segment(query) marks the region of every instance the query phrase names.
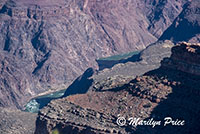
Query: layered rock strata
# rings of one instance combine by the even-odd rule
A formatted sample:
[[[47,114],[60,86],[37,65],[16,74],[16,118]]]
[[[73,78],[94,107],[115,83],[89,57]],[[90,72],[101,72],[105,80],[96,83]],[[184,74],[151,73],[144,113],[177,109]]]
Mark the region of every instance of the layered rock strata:
[[[184,72],[196,75],[200,75],[200,67],[199,63],[200,57],[200,48],[198,42],[196,45],[195,43],[191,44],[185,43],[181,43],[172,49],[172,54],[171,58],[166,58],[162,61],[162,65],[165,67],[176,69]],[[178,53],[177,51],[178,49]]]
[[[55,130],[59,131],[61,133],[79,133],[83,134],[106,133],[118,133],[127,134],[131,133],[144,134],[154,134],[163,133],[168,134],[174,133],[197,134],[199,131],[199,114],[200,108],[196,106],[200,104],[199,98],[200,94],[199,87],[200,89],[200,74],[194,74],[195,71],[187,72],[179,68],[171,68],[172,64],[167,65],[164,59],[160,68],[148,72],[142,76],[139,76],[127,83],[117,88],[99,92],[92,91],[85,94],[74,95],[69,97],[53,101],[46,107],[40,111],[37,122],[36,134],[43,132],[50,133]],[[131,117],[138,118],[145,120],[151,119],[163,121],[165,117],[170,117],[174,119],[184,120],[185,124],[182,126],[171,126],[173,125],[164,126],[163,122],[154,128],[151,126],[141,126],[143,125],[133,126],[126,123],[122,128],[116,122],[119,116],[127,119]],[[198,56],[198,52],[190,53],[189,48],[195,47],[197,51],[200,47],[199,44],[193,44],[181,43],[173,48],[171,57],[168,59],[173,60],[177,54],[183,52],[186,54],[183,59],[187,64],[192,66],[191,62],[199,65],[198,61],[194,61],[190,60],[193,54]],[[89,113],[92,111],[92,117]]]

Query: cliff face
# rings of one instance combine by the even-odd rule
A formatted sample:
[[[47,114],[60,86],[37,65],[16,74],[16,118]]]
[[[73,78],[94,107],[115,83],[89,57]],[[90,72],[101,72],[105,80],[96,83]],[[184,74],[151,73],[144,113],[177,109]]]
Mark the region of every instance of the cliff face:
[[[172,54],[171,58],[167,58],[162,61],[163,68],[164,67],[175,69],[188,73],[196,75],[200,75],[200,65],[199,67],[200,61],[199,63],[200,55],[200,49],[199,44],[191,44],[183,43],[178,45],[172,49]]]
[[[138,49],[143,48],[149,44],[157,40],[162,34],[171,24],[174,20],[179,14],[182,10],[183,5],[186,3],[186,0],[171,0],[173,1],[165,0],[132,0],[128,1],[118,0],[114,1],[110,0],[104,0],[100,1],[94,0],[87,0],[86,4],[84,4],[83,8],[85,7],[85,12],[88,12],[93,18],[96,23],[100,24],[104,32],[108,34],[110,39],[112,39],[112,43],[118,51],[125,51],[128,49]]]
[[[139,76],[127,83],[116,88],[108,89],[99,92],[95,91],[90,91],[85,94],[79,94],[52,101],[43,109],[39,113],[36,124],[36,134],[42,133],[47,134],[53,131],[58,131],[62,133],[92,134],[97,133],[121,133],[126,134],[130,133],[145,134],[155,134],[162,133],[169,134],[174,133],[183,134],[197,134],[199,131],[199,114],[200,108],[196,106],[200,104],[199,98],[200,94],[200,75],[193,66],[194,64],[199,66],[198,60],[194,60],[192,57],[198,58],[199,54],[197,50],[200,48],[199,44],[195,44],[181,43],[172,48],[172,54],[170,58],[163,60],[160,68],[148,72],[141,76]],[[184,120],[186,125],[180,126],[175,126],[169,125],[164,127],[164,124],[159,125],[154,128],[151,126],[144,126],[140,125],[136,126],[132,126],[127,123],[122,128],[116,123],[118,116],[125,117],[125,119],[132,117],[147,120],[153,118],[156,120],[162,120],[166,117],[171,117],[174,119]],[[194,71],[186,71],[182,64],[178,64],[178,61],[182,62]],[[165,62],[170,60],[174,62]]]
[[[31,96],[32,92],[29,85],[30,85],[29,80],[31,80],[27,75],[28,70],[32,67],[31,65],[27,65],[27,63],[25,62],[17,63],[18,59],[16,59],[16,57],[12,55],[0,50],[0,86],[1,84],[0,91],[0,106],[6,107],[14,105],[15,107],[19,108],[21,107],[19,106],[24,104],[24,100],[28,99]]]
[[[180,13],[180,12],[183,8],[184,4],[188,2],[187,0],[170,0],[172,1],[164,0],[145,0],[145,8],[140,8],[144,11],[145,11],[147,17],[150,23],[148,27],[148,31],[153,35],[158,38],[162,35],[165,30],[171,25],[174,20]]]
[[[1,6],[0,17],[1,20],[0,27],[1,34],[0,35],[1,62],[1,66],[4,66],[5,59],[3,57],[7,57],[8,66],[16,64],[12,67],[17,69],[19,65],[18,73],[12,70],[8,74],[4,68],[2,72],[0,82],[9,81],[6,85],[2,83],[1,98],[1,106],[12,106],[20,108],[27,102],[29,97],[51,89],[61,89],[65,88],[83,71],[90,66],[96,68],[95,60],[96,58],[110,55],[114,53],[112,46],[107,37],[92,20],[90,16],[82,12],[76,4],[76,3],[68,1],[63,3],[57,2],[50,3],[51,1],[26,2],[26,1],[19,0],[17,1],[9,1]],[[20,81],[21,85],[17,86],[15,81]],[[11,74],[12,79],[8,79]],[[16,99],[20,97],[20,101]],[[12,77],[18,78],[16,80]],[[26,80],[22,80],[24,77]]]
[[[1,97],[0,105],[5,107],[10,106],[20,108],[25,104],[30,97],[42,93],[51,89],[64,89],[78,76],[89,67],[98,68],[94,59],[111,55],[118,53],[131,51],[142,48],[155,41],[160,34],[170,25],[172,21],[182,10],[182,6],[185,2],[184,0],[175,2],[167,1],[159,6],[159,2],[151,2],[136,0],[126,2],[121,0],[117,1],[113,1],[109,0],[103,1],[78,0],[74,1],[70,0],[67,1],[61,0],[54,1],[50,0],[24,1],[26,0],[3,0],[0,4],[0,50],[1,55],[0,62],[1,70],[0,80],[1,84],[0,99]],[[148,30],[148,27],[156,22],[154,28],[159,29],[160,25],[162,30],[152,32]],[[157,8],[159,8],[159,17],[154,21],[154,17],[147,17],[157,15]],[[147,15],[149,7],[155,7],[150,14]],[[165,11],[169,8],[175,10],[172,14]],[[168,20],[167,23],[162,23],[164,19]],[[16,68],[9,71],[5,68]],[[4,62],[9,63],[4,66]],[[164,12],[164,16],[160,15]]]
[[[169,39],[177,42],[178,41],[196,42],[199,42],[200,38],[200,1],[195,0],[191,0],[190,2],[186,4],[183,10],[180,14],[174,21],[172,25],[166,30],[160,38],[162,40]],[[183,34],[184,33],[186,34]]]

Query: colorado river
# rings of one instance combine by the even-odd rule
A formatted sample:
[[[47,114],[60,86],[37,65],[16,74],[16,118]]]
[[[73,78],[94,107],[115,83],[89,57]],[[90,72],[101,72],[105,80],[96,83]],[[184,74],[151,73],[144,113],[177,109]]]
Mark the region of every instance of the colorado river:
[[[48,104],[51,100],[56,99],[57,99],[63,96],[66,90],[61,90],[59,91],[58,91],[45,95],[40,96],[32,99],[27,103],[25,107],[25,111],[28,112],[36,113],[42,108]]]

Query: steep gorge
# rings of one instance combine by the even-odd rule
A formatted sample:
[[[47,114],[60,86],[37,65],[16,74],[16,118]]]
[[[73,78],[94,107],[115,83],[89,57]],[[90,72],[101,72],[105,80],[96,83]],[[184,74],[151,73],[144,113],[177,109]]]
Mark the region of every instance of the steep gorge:
[[[1,88],[0,95],[0,106],[7,107],[16,107],[22,109],[25,104],[30,98],[46,91],[62,89],[66,88],[70,85],[72,81],[89,67],[98,68],[95,59],[119,53],[142,49],[151,43],[155,42],[161,34],[172,22],[181,11],[185,1],[165,1],[160,6],[160,2],[152,1],[131,0],[127,1],[117,0],[119,1],[105,0],[100,1],[92,0],[74,0],[59,0],[55,1],[49,0],[42,1],[42,0],[33,1],[17,0],[4,0],[0,2],[0,55],[0,69],[1,67],[0,77]],[[172,12],[167,12],[167,9],[174,11]],[[166,23],[162,22],[167,19]]]

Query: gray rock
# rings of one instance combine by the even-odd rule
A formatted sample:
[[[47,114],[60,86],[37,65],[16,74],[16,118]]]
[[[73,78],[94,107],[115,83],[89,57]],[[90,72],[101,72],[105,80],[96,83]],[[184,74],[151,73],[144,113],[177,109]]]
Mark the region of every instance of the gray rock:
[[[35,128],[35,123],[37,115],[38,114],[29,113],[20,111],[15,109],[5,108],[0,108],[0,133],[3,134],[34,134]]]

